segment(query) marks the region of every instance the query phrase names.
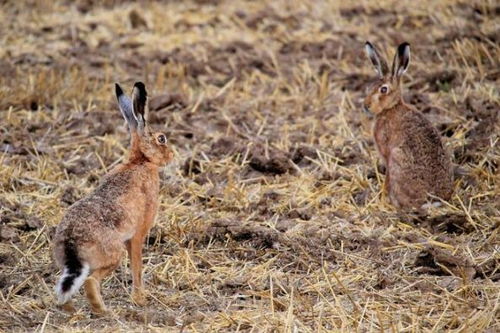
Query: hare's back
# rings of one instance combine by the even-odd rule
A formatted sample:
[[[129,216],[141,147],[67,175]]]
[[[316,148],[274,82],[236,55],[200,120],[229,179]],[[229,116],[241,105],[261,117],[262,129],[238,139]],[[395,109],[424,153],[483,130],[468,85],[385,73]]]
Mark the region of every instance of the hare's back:
[[[451,170],[451,161],[443,145],[440,135],[429,120],[421,113],[414,111],[405,115],[401,129],[401,140],[399,145],[391,150],[388,164],[391,183],[391,190],[401,206],[418,206],[426,202],[428,192],[447,200],[451,196],[453,185]]]
[[[124,195],[128,195],[133,184],[132,170],[124,170],[119,172],[109,174],[104,177],[98,187],[86,197],[78,201],[69,207],[61,222],[58,226],[56,232],[56,239],[74,239],[80,242],[95,241],[96,237],[104,234],[110,235],[116,232],[120,233],[129,229],[130,212],[127,212],[122,199]]]
[[[98,187],[94,191],[91,195],[99,200],[108,201],[114,201],[118,198],[130,192],[134,187],[135,182],[133,181],[137,178],[140,178],[141,175],[133,169],[125,169],[118,172],[114,172],[104,176]]]
[[[440,135],[436,129],[432,124],[421,112],[411,110],[413,111],[408,112],[404,119],[401,133],[403,137],[401,147],[412,163],[426,166],[428,168],[440,165],[447,162],[447,155]]]
[[[86,243],[100,242],[99,240],[105,235],[110,237],[118,231],[123,224],[126,224],[127,214],[115,200],[103,200],[100,196],[95,196],[93,192],[91,195],[78,201],[69,208],[57,228],[56,233],[56,241],[72,241],[79,244]]]

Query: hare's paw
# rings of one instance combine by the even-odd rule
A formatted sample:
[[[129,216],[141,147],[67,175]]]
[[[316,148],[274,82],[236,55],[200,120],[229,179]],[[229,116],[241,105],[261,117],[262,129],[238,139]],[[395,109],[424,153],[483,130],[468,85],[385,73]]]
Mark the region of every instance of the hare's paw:
[[[111,316],[113,315],[112,311],[108,309],[104,306],[91,306],[91,311],[92,317],[98,317],[98,318]]]
[[[131,297],[133,301],[136,305],[143,306],[147,304],[147,299],[145,291],[142,289],[134,289],[132,293]]]
[[[60,304],[60,308],[66,312],[66,313],[71,314],[75,313],[76,311],[76,307],[75,309],[74,304],[72,300],[69,301],[61,305]]]

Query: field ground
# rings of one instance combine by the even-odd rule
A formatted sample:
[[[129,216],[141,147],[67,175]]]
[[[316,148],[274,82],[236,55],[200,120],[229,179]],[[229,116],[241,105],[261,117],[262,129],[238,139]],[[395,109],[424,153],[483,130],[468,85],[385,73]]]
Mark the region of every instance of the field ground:
[[[166,331],[412,332],[500,332],[499,146],[500,5],[495,1],[211,1],[120,2],[122,1],[30,1],[0,3],[0,217],[0,331]],[[69,317],[54,305],[53,287],[58,273],[51,257],[50,239],[66,208],[94,188],[102,174],[124,159],[129,137],[113,96],[114,81],[130,89],[136,80],[144,80],[150,93],[150,123],[165,129],[176,152],[176,160],[162,171],[161,204],[157,221],[146,242],[144,275],[149,293],[149,304],[141,309],[130,302],[131,277],[126,262],[103,284],[104,299],[114,315],[94,319],[81,292],[74,297],[80,311]],[[423,215],[396,212],[382,192],[384,168],[380,163],[371,136],[371,119],[362,113],[360,103],[374,74],[363,52],[363,44],[368,38],[391,57],[397,44],[405,40],[412,44],[412,61],[405,79],[406,99],[426,114],[441,132],[456,164],[456,193],[451,201]]]

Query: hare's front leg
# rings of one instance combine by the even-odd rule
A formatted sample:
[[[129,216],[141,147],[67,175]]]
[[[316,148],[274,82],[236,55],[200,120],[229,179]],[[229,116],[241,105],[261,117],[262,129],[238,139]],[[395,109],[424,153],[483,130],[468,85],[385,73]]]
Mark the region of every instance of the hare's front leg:
[[[154,200],[152,205],[148,204],[146,211],[146,215],[142,223],[139,224],[134,235],[126,244],[130,260],[130,264],[132,273],[132,280],[133,284],[132,291],[132,300],[138,305],[143,306],[147,302],[142,280],[142,250],[145,238],[152,226],[156,215],[157,205],[156,201]]]
[[[133,238],[126,242],[127,249],[130,260],[130,265],[132,273],[133,290],[132,291],[132,299],[136,304],[141,306],[146,304],[146,299],[143,287],[142,280],[142,248],[145,236],[143,233],[136,233]]]

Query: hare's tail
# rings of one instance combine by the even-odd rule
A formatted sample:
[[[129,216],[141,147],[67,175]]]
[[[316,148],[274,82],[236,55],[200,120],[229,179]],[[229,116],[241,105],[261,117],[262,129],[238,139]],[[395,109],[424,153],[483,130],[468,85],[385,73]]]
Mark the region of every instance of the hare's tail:
[[[89,264],[82,262],[78,256],[77,250],[74,244],[66,243],[64,247],[64,252],[65,258],[63,272],[55,288],[57,299],[59,304],[66,304],[79,289],[82,285],[89,274]]]

